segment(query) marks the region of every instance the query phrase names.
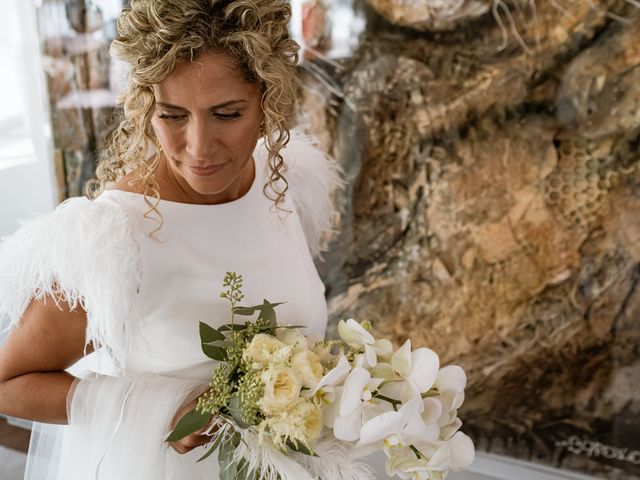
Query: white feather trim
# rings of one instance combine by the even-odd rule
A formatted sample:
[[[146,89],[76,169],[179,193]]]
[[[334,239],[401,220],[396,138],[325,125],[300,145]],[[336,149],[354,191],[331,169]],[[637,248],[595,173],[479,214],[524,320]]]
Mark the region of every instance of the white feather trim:
[[[345,185],[340,168],[336,160],[326,156],[321,150],[316,147],[316,142],[312,138],[297,131],[293,131],[290,140],[282,154],[288,169],[286,176],[289,188],[295,208],[300,218],[308,245],[313,257],[318,257],[325,248],[323,244],[323,236],[335,231],[333,226],[336,213],[332,201],[332,193],[336,188],[340,188]]]
[[[375,473],[370,466],[362,462],[354,460],[350,454],[353,450],[353,446],[336,440],[332,438],[323,437],[314,444],[314,449],[317,457],[300,454],[297,454],[295,458],[316,478],[324,480],[375,480]]]
[[[239,430],[242,436],[242,440],[234,453],[234,459],[238,461],[244,458],[248,463],[247,467],[249,472],[260,472],[260,475],[256,477],[256,480],[315,480],[315,477],[311,476],[309,472],[294,459],[285,455],[280,452],[267,440],[260,442],[258,434],[248,429],[244,430]]]
[[[71,309],[81,306],[87,313],[86,342],[93,342],[96,347],[106,347],[117,366],[123,366],[129,339],[135,299],[140,280],[139,250],[125,211],[116,204],[89,200],[83,197],[66,200],[53,212],[24,223],[20,229],[0,243],[0,318],[5,315],[5,324],[0,324],[0,330],[4,331],[17,326],[30,301],[50,295],[60,302],[66,302]]]

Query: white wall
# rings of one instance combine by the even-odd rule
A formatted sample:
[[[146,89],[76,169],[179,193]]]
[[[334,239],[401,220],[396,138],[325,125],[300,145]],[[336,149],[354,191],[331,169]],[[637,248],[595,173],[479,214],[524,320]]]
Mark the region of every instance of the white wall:
[[[0,236],[10,233],[18,226],[18,220],[30,218],[34,215],[52,210],[55,204],[51,140],[48,105],[36,26],[35,9],[31,1],[19,0],[3,0],[0,18],[0,103],[3,107],[0,111],[0,176]]]

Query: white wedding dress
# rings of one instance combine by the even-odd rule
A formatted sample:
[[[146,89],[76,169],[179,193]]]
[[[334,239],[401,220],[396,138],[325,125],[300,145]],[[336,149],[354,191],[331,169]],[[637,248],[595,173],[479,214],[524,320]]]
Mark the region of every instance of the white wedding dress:
[[[214,480],[218,478],[217,456],[195,463],[206,450],[199,448],[180,456],[164,443],[170,422],[179,406],[199,393],[210,379],[214,364],[201,352],[198,325],[201,320],[215,327],[230,321],[230,304],[220,297],[225,272],[234,271],[244,276],[244,305],[262,303],[263,299],[288,302],[276,308],[279,323],[307,326],[305,334],[323,336],[328,316],[323,287],[312,258],[319,253],[320,236],[329,228],[332,212],[329,193],[340,181],[336,166],[311,145],[307,139],[295,137],[282,154],[288,166],[289,192],[283,205],[290,213],[274,210],[273,202],[262,193],[267,167],[267,151],[260,143],[254,154],[257,175],[247,194],[232,202],[216,205],[196,205],[161,201],[158,208],[163,220],[162,228],[150,237],[158,225],[156,217],[144,218],[148,208],[142,195],[114,190],[106,191],[93,202],[85,198],[71,198],[50,214],[30,221],[0,245],[0,314],[9,319],[9,327],[17,325],[30,299],[49,293],[55,283],[70,304],[81,303],[88,315],[87,340],[103,346],[88,364],[94,366],[74,386],[68,400],[69,426],[35,425],[26,474],[28,480]]]

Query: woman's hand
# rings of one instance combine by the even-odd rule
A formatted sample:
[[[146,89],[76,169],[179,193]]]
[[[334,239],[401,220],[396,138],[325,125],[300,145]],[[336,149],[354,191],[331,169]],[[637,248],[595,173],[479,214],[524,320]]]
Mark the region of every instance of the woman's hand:
[[[205,426],[199,430],[175,442],[169,442],[169,444],[177,453],[184,454],[199,446],[204,445],[212,441],[212,436],[203,434],[212,426],[216,419],[212,416]],[[197,406],[197,399],[196,399],[185,404],[178,410],[171,423],[171,432],[173,430],[180,419],[186,414],[192,410]],[[211,433],[216,431],[218,429],[214,427]]]

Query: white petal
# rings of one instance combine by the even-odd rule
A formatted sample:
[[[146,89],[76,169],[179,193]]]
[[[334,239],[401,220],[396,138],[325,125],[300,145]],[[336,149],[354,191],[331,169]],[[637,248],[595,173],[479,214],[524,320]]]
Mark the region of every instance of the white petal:
[[[362,426],[361,409],[357,409],[347,416],[340,416],[336,418],[333,429],[334,435],[338,440],[349,441],[355,441],[359,440]]]
[[[431,350],[423,347],[417,349],[411,353],[411,365],[412,367],[410,377],[413,383],[417,386],[421,393],[427,392],[433,385],[437,377],[439,369],[439,358],[437,354]]]
[[[342,319],[338,325],[338,331],[340,336],[347,344],[353,348],[357,348],[367,344],[373,344],[375,340],[373,336],[357,322],[353,319],[348,319],[345,323]]]
[[[344,381],[351,369],[351,367],[346,357],[342,355],[339,360],[337,365],[324,376],[320,381],[313,392],[314,395],[321,387],[328,385],[333,386],[338,385]]]
[[[378,362],[375,367],[372,368],[371,371],[372,376],[380,378],[384,378],[386,380],[390,380],[396,378],[395,373],[391,364],[387,363]]]
[[[465,395],[464,391],[463,391],[456,394],[452,402],[452,410],[456,410],[460,408],[464,401]]]
[[[401,377],[406,378],[411,374],[411,358],[412,360],[411,351],[411,342],[409,338],[393,355],[391,360],[391,364],[393,368]]]
[[[403,421],[403,416],[398,412],[388,412],[377,416],[366,422],[362,427],[360,434],[360,444],[365,445],[380,441],[393,434],[398,434],[401,432]]]
[[[388,398],[396,400],[401,400],[403,386],[406,382],[402,382],[394,382],[388,383],[384,385],[380,388],[380,394]]]
[[[421,392],[419,388],[415,383],[410,380],[403,383],[400,399],[404,404],[414,399],[421,399]]]
[[[374,342],[373,348],[375,349],[377,355],[381,357],[390,357],[393,352],[393,346],[390,340],[386,339],[379,339]]]
[[[347,377],[344,383],[344,389],[341,401],[340,410],[340,416],[346,416],[350,414],[362,404],[362,394],[366,386],[370,379],[370,373],[366,370],[362,368],[356,367],[350,373]]]
[[[333,429],[336,418],[339,416],[339,412],[343,390],[343,386],[336,386],[334,392],[335,396],[335,400],[333,404],[328,405],[322,409],[323,421],[324,425],[328,428]]]
[[[451,461],[450,468],[455,471],[461,470],[472,464],[475,458],[475,449],[472,441],[465,433],[458,431],[448,442],[451,448]]]
[[[422,399],[418,398],[415,398],[405,403],[400,407],[399,412],[407,422],[414,418],[419,417],[422,412],[424,408]]]
[[[441,401],[437,398],[430,397],[423,400],[423,409],[422,418],[425,423],[437,423],[442,414],[443,407]]]
[[[462,425],[462,421],[456,417],[452,422],[445,426],[440,429],[440,439],[445,441],[450,439],[459,429]]]
[[[441,447],[436,450],[429,460],[427,464],[431,469],[443,471],[448,469],[450,461],[451,455],[451,448],[448,443],[444,443]]]
[[[467,378],[465,372],[460,366],[453,365],[443,367],[439,370],[435,384],[440,391],[463,392],[466,386]]]
[[[373,347],[369,344],[365,345],[365,356],[368,366],[367,368],[372,368],[376,366],[377,362],[377,356],[375,351]]]

